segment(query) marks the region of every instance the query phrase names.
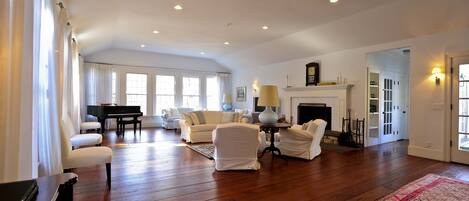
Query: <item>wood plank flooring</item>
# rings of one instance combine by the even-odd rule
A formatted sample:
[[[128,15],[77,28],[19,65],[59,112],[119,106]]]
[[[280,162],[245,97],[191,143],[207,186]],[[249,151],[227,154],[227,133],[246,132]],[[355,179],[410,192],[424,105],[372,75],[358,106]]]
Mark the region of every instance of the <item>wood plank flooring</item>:
[[[214,162],[187,148],[179,138],[179,134],[161,129],[143,129],[141,135],[134,136],[132,131],[127,132],[125,138],[117,138],[112,130],[104,136],[103,146],[108,146],[112,148],[114,153],[112,166],[112,188],[109,192],[106,187],[105,165],[72,170],[79,175],[79,182],[75,185],[74,200],[222,200],[230,201],[235,200],[349,200],[374,200],[390,193],[404,185],[429,173],[437,174],[469,181],[469,166],[435,161],[406,155],[408,142],[402,141],[371,147],[361,151],[338,152],[334,151],[323,151],[322,155],[311,161],[290,158],[286,161],[279,158],[273,158],[268,154],[260,159],[261,171],[238,171],[218,172],[214,170]]]

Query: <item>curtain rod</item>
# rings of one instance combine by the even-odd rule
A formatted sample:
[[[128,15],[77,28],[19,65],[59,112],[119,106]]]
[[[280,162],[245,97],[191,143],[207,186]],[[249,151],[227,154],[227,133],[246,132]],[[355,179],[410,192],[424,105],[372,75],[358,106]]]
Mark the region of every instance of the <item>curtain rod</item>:
[[[188,71],[186,70],[188,69],[172,68],[168,67],[164,67],[146,66],[133,65],[115,64],[111,63],[97,62],[86,62],[86,60],[84,63],[102,64],[106,65],[121,66],[132,67],[149,68],[155,68],[171,70],[186,71],[184,70]],[[193,70],[188,70],[189,71],[195,72],[208,73],[215,73],[228,74],[232,74],[229,72],[217,72],[211,71]]]

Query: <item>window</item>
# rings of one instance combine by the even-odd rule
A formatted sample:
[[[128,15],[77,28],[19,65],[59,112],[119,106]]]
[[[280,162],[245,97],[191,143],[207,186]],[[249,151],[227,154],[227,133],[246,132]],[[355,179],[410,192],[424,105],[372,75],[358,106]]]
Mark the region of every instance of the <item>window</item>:
[[[117,76],[116,72],[112,72],[112,88],[111,86],[112,90],[112,103],[115,104],[117,103],[117,86],[116,84],[117,80]]]
[[[130,73],[126,74],[126,93],[127,105],[140,106],[142,111],[143,115],[146,115],[147,111],[147,75],[145,74],[137,74]]]
[[[200,82],[199,78],[195,77],[183,77],[183,107],[195,108],[199,108],[200,106]]]
[[[156,115],[161,115],[163,109],[165,109],[170,108],[175,106],[175,76],[156,75],[155,97],[155,111]]]
[[[206,96],[207,108],[209,110],[213,110],[217,111],[220,110],[220,103],[219,88],[218,84],[217,77],[207,77],[206,82],[206,92],[207,98]]]

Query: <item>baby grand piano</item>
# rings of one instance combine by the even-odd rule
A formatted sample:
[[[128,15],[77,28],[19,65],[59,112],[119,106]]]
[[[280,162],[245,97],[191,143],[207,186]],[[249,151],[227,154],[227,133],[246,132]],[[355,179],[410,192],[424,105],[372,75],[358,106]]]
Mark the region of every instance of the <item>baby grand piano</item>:
[[[101,130],[100,128],[101,133],[104,133],[106,119],[114,118],[117,119],[132,117],[136,119],[138,117],[142,116],[143,114],[140,109],[140,106],[125,106],[105,105],[88,105],[87,108],[87,114],[90,115],[97,117],[98,121],[101,123]]]

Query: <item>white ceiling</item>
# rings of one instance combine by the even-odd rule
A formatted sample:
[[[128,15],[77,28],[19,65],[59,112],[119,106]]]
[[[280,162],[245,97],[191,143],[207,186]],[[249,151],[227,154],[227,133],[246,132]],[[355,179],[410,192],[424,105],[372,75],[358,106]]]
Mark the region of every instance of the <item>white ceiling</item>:
[[[386,3],[391,0],[342,0],[337,4],[332,4],[327,0],[133,0],[68,0],[66,4],[82,50],[85,55],[103,49],[112,48],[134,49],[190,56],[199,56],[201,51],[206,52],[206,57],[212,58],[231,53],[312,27],[354,14]],[[172,8],[177,4],[183,5],[183,10],[177,11]],[[261,30],[262,25],[270,26],[270,30]],[[160,34],[153,34],[152,30],[159,30]],[[229,41],[232,45],[226,46],[222,43]],[[140,48],[140,44],[145,44],[147,48]],[[232,23],[231,27],[226,25]]]
[[[341,0],[336,4],[332,4],[327,0],[133,0],[69,0],[65,2],[83,54],[88,55],[101,50],[116,48],[210,58],[232,69],[255,67],[261,65],[351,48],[399,40],[469,26],[469,0]],[[175,4],[180,4],[185,9],[178,11],[172,9]],[[270,30],[261,30],[262,25],[268,25]],[[152,30],[159,30],[160,34],[153,34]],[[229,41],[231,45],[223,45],[223,41]],[[140,44],[145,44],[146,48],[140,48]],[[201,55],[201,50],[207,54]],[[232,23],[231,27],[226,25]]]

